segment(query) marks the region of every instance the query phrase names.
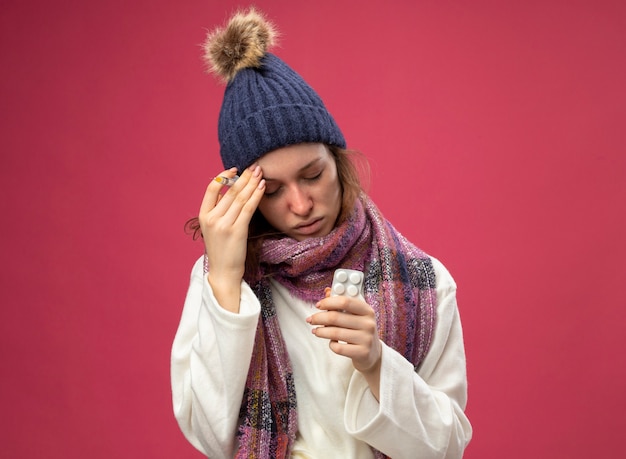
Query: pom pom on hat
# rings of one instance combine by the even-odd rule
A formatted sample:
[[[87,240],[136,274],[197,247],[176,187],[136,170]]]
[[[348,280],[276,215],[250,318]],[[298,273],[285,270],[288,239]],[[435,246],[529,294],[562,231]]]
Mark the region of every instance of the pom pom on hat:
[[[204,57],[211,71],[227,82],[231,81],[239,70],[249,67],[260,68],[262,56],[274,45],[278,34],[273,24],[260,13],[253,8],[247,12],[238,12],[230,20],[226,27],[216,29],[208,35],[204,45]]]
[[[292,69],[278,57],[266,51],[274,44],[278,34],[273,24],[253,8],[246,12],[238,12],[230,20],[226,26],[209,33],[204,45],[205,57],[211,71],[227,83],[218,123],[218,135],[222,160],[225,168],[237,167],[240,172],[268,151],[299,143],[322,143],[345,148],[346,144],[342,133],[317,93]]]

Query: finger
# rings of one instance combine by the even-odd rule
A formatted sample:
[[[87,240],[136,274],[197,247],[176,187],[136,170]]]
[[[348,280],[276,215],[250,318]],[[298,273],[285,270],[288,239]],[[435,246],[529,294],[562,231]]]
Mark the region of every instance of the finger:
[[[246,215],[251,216],[260,201],[260,196],[257,196],[257,190],[262,180],[261,169],[256,164],[247,169],[236,182],[224,195],[216,207],[217,211],[228,219],[233,224],[239,217],[242,209],[247,208]],[[252,199],[252,203],[247,203]],[[252,206],[252,212],[249,211]]]
[[[338,327],[318,327],[313,329],[313,333],[316,337],[333,341],[338,341],[349,344],[356,345],[363,345],[368,342],[372,341],[367,339],[366,333],[360,330],[356,330]]]
[[[329,340],[329,348],[336,354],[351,358],[356,369],[363,370],[370,368],[374,365],[378,357],[370,355],[372,350],[362,345],[356,345],[340,340]]]
[[[206,189],[200,208],[199,213],[202,214],[207,213],[213,209],[214,209],[217,204],[221,198],[220,190],[225,186],[215,180],[211,180]],[[235,167],[230,169],[222,172],[218,175],[230,178],[235,177],[237,170]]]
[[[246,201],[241,210],[237,219],[237,221],[244,220],[248,225],[252,217],[265,193],[265,180],[261,179],[252,193],[251,197]]]
[[[319,301],[316,305],[317,309],[328,311],[343,311],[358,315],[368,315],[373,313],[373,309],[361,298],[354,298],[340,295],[338,296],[329,296]]]
[[[359,316],[349,313],[334,311],[325,311],[327,312],[313,314],[308,319],[309,324],[316,327],[335,327],[355,330],[371,328],[372,319],[365,316]]]
[[[248,225],[264,194],[265,190],[265,181],[262,177],[261,169],[258,166],[253,172],[251,177],[241,190],[231,190],[232,192],[228,198],[231,202],[225,216],[230,217],[233,224],[237,224]]]

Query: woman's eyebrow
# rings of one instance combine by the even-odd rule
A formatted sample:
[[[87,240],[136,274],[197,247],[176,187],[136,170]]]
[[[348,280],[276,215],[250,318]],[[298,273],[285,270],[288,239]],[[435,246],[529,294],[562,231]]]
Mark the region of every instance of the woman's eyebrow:
[[[300,173],[304,171],[313,166],[324,158],[320,156],[320,157],[314,159],[297,170],[297,173]],[[268,177],[263,174],[263,177],[266,182],[269,181],[275,181],[278,179],[275,179]]]

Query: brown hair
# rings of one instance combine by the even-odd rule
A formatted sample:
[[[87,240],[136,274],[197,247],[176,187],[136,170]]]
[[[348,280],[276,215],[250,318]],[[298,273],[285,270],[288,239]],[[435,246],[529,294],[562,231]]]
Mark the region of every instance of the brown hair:
[[[356,200],[364,189],[361,178],[367,186],[369,182],[369,167],[365,158],[360,152],[344,149],[334,146],[326,146],[335,160],[338,178],[342,193],[342,203],[338,218],[335,226],[341,224],[348,216],[352,210]],[[264,238],[280,235],[266,220],[257,208],[250,222],[248,236],[244,278],[249,282],[258,278],[260,262],[260,251]],[[193,217],[185,223],[185,231],[193,236],[194,240],[202,236],[198,217]]]

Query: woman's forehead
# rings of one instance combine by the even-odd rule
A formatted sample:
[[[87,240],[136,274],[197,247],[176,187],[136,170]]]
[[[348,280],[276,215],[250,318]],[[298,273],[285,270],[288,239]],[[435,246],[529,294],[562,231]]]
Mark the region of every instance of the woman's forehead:
[[[266,178],[270,179],[274,176],[298,173],[323,162],[330,158],[330,154],[323,144],[299,144],[278,149],[268,153],[261,157],[257,162],[261,167]]]

